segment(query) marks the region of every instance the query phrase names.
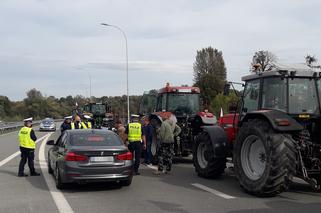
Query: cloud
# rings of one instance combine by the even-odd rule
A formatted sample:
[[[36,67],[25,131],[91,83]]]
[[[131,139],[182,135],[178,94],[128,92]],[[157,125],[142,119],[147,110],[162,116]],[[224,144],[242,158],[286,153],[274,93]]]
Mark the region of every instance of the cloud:
[[[15,0],[0,1],[0,75],[0,91],[12,99],[22,99],[27,89],[38,86],[44,93],[57,96],[62,96],[88,93],[88,80],[89,72],[95,84],[93,91],[98,95],[123,95],[126,90],[124,85],[125,67],[125,43],[121,33],[117,29],[100,26],[101,21],[120,26],[126,32],[128,43],[130,82],[130,93],[139,94],[145,90],[161,87],[167,80],[174,84],[191,84],[193,76],[193,64],[197,50],[205,47],[212,46],[222,51],[227,67],[229,80],[240,81],[242,75],[248,74],[252,55],[255,51],[263,49],[274,52],[281,62],[304,62],[304,56],[309,53],[321,58],[321,49],[319,45],[321,34],[320,24],[321,16],[318,10],[321,4],[318,0],[304,1],[285,0],[281,1],[274,0],[267,2],[248,0],[239,1],[233,0],[204,0],[200,1],[186,0],[154,0],[121,1],[85,0],[46,0],[42,1],[30,0],[21,1]]]

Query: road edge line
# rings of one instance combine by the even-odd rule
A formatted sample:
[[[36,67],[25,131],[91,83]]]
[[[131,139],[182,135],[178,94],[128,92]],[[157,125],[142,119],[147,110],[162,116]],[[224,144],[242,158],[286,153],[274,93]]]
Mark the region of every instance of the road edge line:
[[[53,180],[51,175],[47,172],[47,165],[45,155],[45,150],[46,142],[51,135],[52,133],[41,143],[39,150],[38,157],[41,170],[42,171],[42,175],[45,181],[49,191],[54,201],[57,208],[60,213],[74,213],[74,212],[62,192],[56,189],[55,184]]]
[[[224,193],[208,187],[204,185],[197,183],[191,183],[191,185],[195,187],[203,190],[213,194],[220,197],[227,199],[232,199],[237,198],[232,196],[231,196]]]

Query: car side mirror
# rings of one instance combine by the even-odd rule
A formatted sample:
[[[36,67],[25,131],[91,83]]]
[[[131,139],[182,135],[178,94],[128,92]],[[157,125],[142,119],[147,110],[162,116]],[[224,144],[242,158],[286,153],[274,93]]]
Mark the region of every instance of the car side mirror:
[[[54,140],[50,140],[46,142],[46,145],[55,145]]]
[[[230,85],[231,84],[227,83],[224,85],[224,89],[223,94],[224,96],[228,96],[230,91]]]

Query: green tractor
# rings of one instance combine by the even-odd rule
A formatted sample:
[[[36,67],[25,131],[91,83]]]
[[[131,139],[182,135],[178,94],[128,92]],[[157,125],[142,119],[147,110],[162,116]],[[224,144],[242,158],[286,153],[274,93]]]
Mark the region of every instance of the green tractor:
[[[84,105],[83,109],[83,113],[92,117],[93,128],[100,129],[98,128],[106,127],[106,120],[111,120],[110,111],[110,106],[106,103],[88,103]]]

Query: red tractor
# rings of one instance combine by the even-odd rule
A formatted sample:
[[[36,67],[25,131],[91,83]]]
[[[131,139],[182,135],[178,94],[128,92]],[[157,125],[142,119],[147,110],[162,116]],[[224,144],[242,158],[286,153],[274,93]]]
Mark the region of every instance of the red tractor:
[[[208,178],[214,178],[220,176],[224,171],[227,157],[233,157],[235,174],[241,186],[246,192],[258,196],[273,196],[287,190],[294,175],[308,182],[315,189],[320,189],[321,179],[321,108],[320,104],[321,98],[321,73],[310,69],[303,69],[293,68],[291,69],[280,69],[242,77],[245,85],[237,113],[224,115],[219,121],[219,125],[203,127],[203,132],[197,137],[194,149],[194,165],[197,173],[201,176]]]
[[[200,96],[200,91],[198,87],[176,86],[170,86],[168,83],[166,86],[158,91],[153,90],[144,94],[140,106],[140,114],[148,115],[155,130],[155,135],[151,149],[153,157],[153,163],[157,163],[157,152],[159,145],[159,141],[157,137],[157,130],[160,126],[162,122],[160,115],[162,113],[170,113],[172,114],[171,118],[180,126],[182,130],[179,136],[175,140],[175,155],[185,157],[192,153],[196,136],[200,134],[203,131],[202,126],[212,126],[217,123],[215,116],[207,111],[203,112],[201,111]]]

